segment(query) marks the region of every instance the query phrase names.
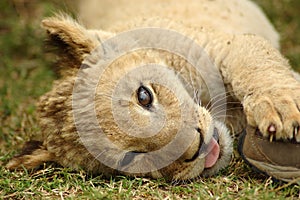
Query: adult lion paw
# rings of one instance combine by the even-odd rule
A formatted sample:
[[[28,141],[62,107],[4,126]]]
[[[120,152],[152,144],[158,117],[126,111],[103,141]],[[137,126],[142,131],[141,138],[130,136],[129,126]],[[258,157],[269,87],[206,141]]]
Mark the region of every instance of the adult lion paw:
[[[276,89],[266,90],[262,92],[253,94],[245,98],[243,104],[248,123],[250,125],[254,127],[258,127],[260,131],[264,137],[268,137],[272,141],[274,137],[276,140],[293,141],[300,142],[300,85],[296,83],[296,86],[292,88],[288,87],[280,89]]]

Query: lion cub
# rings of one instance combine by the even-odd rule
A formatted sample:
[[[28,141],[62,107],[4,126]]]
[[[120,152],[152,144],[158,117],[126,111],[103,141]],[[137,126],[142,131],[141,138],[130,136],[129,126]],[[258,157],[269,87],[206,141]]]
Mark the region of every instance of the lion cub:
[[[6,167],[11,169],[20,167],[33,168],[47,161],[54,161],[64,166],[76,169],[81,168],[95,174],[102,173],[106,175],[123,174],[128,175],[149,176],[155,178],[163,177],[174,180],[183,180],[212,175],[229,164],[232,151],[232,140],[230,134],[240,132],[248,125],[259,128],[264,137],[271,137],[277,140],[292,140],[300,141],[299,127],[300,121],[300,85],[288,63],[279,52],[279,38],[277,33],[259,8],[248,0],[219,0],[215,1],[203,0],[154,0],[150,1],[126,0],[87,0],[80,5],[79,15],[89,28],[84,27],[69,17],[60,15],[43,20],[42,25],[47,32],[50,44],[56,46],[61,78],[53,83],[52,90],[41,97],[38,106],[38,113],[40,120],[42,141],[31,141],[26,144],[23,153],[11,160]]]

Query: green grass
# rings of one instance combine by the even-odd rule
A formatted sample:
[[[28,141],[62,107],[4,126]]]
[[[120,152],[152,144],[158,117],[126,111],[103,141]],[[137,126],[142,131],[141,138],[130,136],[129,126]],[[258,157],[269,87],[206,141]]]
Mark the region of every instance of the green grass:
[[[298,71],[300,71],[300,33],[299,35],[300,27],[300,15],[299,11],[300,7],[300,1],[294,0],[283,0],[279,1],[271,0],[255,0],[263,9],[271,21],[279,32],[281,36],[281,50],[284,55],[289,59],[292,66]]]
[[[35,116],[35,103],[38,97],[50,89],[55,76],[51,69],[53,62],[53,57],[45,53],[43,47],[44,33],[39,24],[43,16],[47,16],[58,9],[65,9],[66,5],[57,0],[53,1],[47,0],[23,0],[28,4],[25,6],[12,4],[19,1],[0,0],[0,7],[0,123],[0,199],[20,199],[45,198],[70,199],[74,198],[83,199],[178,199],[182,198],[221,199],[297,199],[300,194],[300,185],[286,185],[278,183],[256,173],[243,163],[238,156],[232,161],[229,167],[212,178],[174,185],[162,180],[155,180],[140,178],[117,177],[110,179],[104,178],[100,176],[94,177],[82,171],[76,172],[52,164],[46,165],[35,171],[9,172],[3,166],[18,150],[25,141],[33,134],[39,131]],[[292,0],[272,1],[268,0],[257,0],[271,19],[282,36],[282,53],[288,57],[296,70],[300,70],[300,0]]]

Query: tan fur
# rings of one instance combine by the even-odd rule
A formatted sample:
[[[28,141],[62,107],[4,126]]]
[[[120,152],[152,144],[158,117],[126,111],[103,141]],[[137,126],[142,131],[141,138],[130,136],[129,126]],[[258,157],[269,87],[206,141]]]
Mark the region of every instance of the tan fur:
[[[49,160],[55,161],[66,167],[82,168],[93,173],[102,173],[108,175],[119,173],[130,175],[150,176],[155,178],[162,177],[181,180],[196,178],[200,175],[212,175],[228,164],[231,155],[232,145],[227,128],[233,133],[239,133],[246,125],[246,118],[249,125],[260,128],[264,136],[269,137],[268,129],[271,124],[276,127],[276,139],[295,139],[300,142],[300,133],[294,135],[295,128],[300,125],[300,83],[293,77],[299,77],[297,73],[291,71],[289,64],[276,48],[279,48],[278,35],[259,8],[248,0],[218,0],[160,1],[156,0],[146,1],[135,0],[131,1],[96,1],[82,1],[80,15],[85,23],[91,28],[97,28],[101,30],[87,29],[65,16],[58,16],[43,20],[43,27],[47,30],[50,41],[63,51],[59,53],[62,78],[54,82],[52,90],[40,98],[38,108],[43,138],[43,147],[53,156],[42,158],[38,155],[29,161],[37,164]],[[99,81],[96,89],[95,104],[98,122],[96,125],[82,118],[84,124],[92,129],[100,125],[106,137],[120,148],[128,151],[149,152],[160,149],[173,140],[180,125],[180,102],[185,102],[185,108],[190,115],[185,117],[184,126],[185,137],[181,140],[183,146],[186,139],[194,141],[179,158],[167,167],[147,173],[139,173],[133,174],[115,170],[98,161],[84,146],[75,126],[72,108],[72,93],[78,70],[82,62],[94,50],[105,40],[121,32],[141,27],[157,27],[171,29],[195,40],[199,46],[203,47],[221,73],[228,97],[228,102],[238,102],[234,105],[228,104],[228,113],[225,124],[215,120],[205,106],[209,106],[210,101],[204,82],[191,65],[179,56],[162,50],[141,50],[126,54],[112,63]],[[111,108],[111,95],[119,79],[135,67],[145,63],[158,63],[176,71],[181,71],[180,75],[192,85],[192,87],[183,84],[171,70],[165,69],[164,73],[157,72],[157,77],[175,85],[179,95],[175,96],[170,90],[161,86],[147,83],[142,73],[130,78],[131,82],[126,82],[126,88],[138,88],[141,81],[154,93],[154,106],[162,105],[166,110],[166,125],[155,136],[142,139],[128,135],[116,123]],[[219,159],[213,167],[204,169],[205,158],[200,157],[191,162],[187,162],[196,152],[201,141],[195,126],[202,131],[204,142],[210,142],[214,128],[218,129],[220,136],[219,143],[221,150]],[[141,126],[147,126],[149,114],[138,105],[134,94],[127,105],[120,102],[120,108],[125,107],[129,109],[132,117]],[[92,131],[86,134],[90,148],[96,149],[107,145],[106,140]],[[17,156],[8,164],[8,168],[15,168],[23,164],[26,168],[34,167],[34,164],[27,165],[24,156],[21,161]],[[194,88],[201,88],[202,92],[200,96],[203,108],[193,100]],[[129,168],[144,157],[141,153],[128,162],[124,168]],[[106,160],[124,160],[127,155],[111,154]],[[84,63],[92,69],[101,58],[95,57]],[[80,108],[84,109],[89,106],[84,104],[85,98],[84,94],[79,94]],[[150,159],[138,167],[147,167],[155,165],[155,161]],[[169,155],[162,155],[162,159],[167,159]],[[122,110],[116,113],[122,115]],[[125,120],[120,123],[127,124]]]

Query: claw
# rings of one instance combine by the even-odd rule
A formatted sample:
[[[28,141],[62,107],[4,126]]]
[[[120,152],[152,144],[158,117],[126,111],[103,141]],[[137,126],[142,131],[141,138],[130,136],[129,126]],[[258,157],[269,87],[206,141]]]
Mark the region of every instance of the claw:
[[[298,134],[299,127],[297,127],[299,126],[295,127],[294,132],[294,137],[295,139]]]
[[[271,134],[269,140],[271,143],[273,141],[274,135],[275,134]]]
[[[298,126],[296,127],[295,127],[293,135],[295,140],[295,141],[299,143],[300,142],[299,131],[299,126]]]

